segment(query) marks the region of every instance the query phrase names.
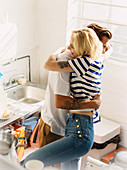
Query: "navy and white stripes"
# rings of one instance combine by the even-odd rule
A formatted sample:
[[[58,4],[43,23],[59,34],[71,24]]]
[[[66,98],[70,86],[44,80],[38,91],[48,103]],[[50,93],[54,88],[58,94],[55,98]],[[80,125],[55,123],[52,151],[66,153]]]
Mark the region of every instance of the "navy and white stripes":
[[[71,96],[78,99],[83,99],[88,98],[92,99],[96,94],[100,92],[101,86],[101,76],[103,68],[103,64],[99,60],[94,61],[93,59],[86,55],[84,55],[82,56],[72,60],[68,60],[69,64],[74,71],[72,74],[71,72],[70,81]]]

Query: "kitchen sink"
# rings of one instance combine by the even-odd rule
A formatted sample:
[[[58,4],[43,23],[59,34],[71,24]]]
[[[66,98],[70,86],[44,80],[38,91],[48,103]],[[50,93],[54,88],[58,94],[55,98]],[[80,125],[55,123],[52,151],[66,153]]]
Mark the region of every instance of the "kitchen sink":
[[[28,85],[24,85],[10,90],[7,92],[7,97],[16,101],[30,104],[34,104],[39,102],[43,100],[44,100],[45,90],[39,87]]]

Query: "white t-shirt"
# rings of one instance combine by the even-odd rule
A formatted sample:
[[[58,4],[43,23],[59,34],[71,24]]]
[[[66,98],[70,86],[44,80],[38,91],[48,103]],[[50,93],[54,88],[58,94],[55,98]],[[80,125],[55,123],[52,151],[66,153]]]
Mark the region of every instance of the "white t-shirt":
[[[56,94],[67,96],[71,95],[70,94],[70,85],[69,81],[70,73],[58,72],[54,72],[50,71],[49,74],[48,78],[48,82],[46,91],[45,96],[45,102],[43,108],[42,106],[41,116],[44,122],[50,126],[51,128],[51,132],[56,134],[64,136],[66,121],[66,117],[68,110],[60,109],[58,109],[55,107],[54,96]],[[71,54],[69,50],[66,51],[58,56],[58,60],[65,61],[71,59]]]

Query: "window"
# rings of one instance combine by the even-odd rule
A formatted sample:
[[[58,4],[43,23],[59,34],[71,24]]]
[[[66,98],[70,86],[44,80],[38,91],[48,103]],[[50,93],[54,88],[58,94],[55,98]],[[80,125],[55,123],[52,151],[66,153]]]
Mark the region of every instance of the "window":
[[[113,37],[111,41],[111,43],[113,46],[113,52],[111,57],[116,59],[123,60],[127,60],[127,18],[126,20],[127,12],[127,1],[123,0],[108,0],[104,1],[100,0],[69,0],[68,5],[68,15],[67,34],[67,43],[69,40],[69,38],[72,30],[77,28],[84,27],[91,23],[96,23],[108,28],[113,33]]]

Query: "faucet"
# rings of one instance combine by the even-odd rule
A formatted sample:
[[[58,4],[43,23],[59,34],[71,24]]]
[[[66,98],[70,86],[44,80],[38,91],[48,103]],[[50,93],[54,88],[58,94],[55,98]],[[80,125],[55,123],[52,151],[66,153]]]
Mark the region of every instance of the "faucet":
[[[3,88],[5,91],[9,89],[18,85],[18,80],[21,78],[25,78],[25,77],[24,73],[20,73],[22,74],[18,74],[12,75],[7,83],[4,82],[3,84]]]
[[[11,85],[15,83],[16,83],[16,81],[20,78],[25,78],[25,77],[24,73],[20,74],[16,74],[12,76],[11,77],[9,81],[9,85]]]

